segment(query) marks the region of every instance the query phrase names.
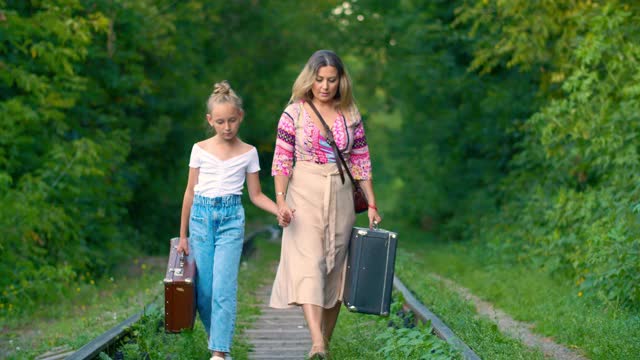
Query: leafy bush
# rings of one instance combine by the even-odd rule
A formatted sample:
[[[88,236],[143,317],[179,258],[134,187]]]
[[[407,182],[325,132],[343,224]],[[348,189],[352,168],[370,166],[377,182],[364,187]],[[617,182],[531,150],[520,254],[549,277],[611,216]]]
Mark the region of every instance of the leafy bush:
[[[207,358],[211,356],[204,343],[205,339],[201,329],[185,331],[179,334],[171,334],[165,333],[164,324],[164,315],[163,311],[154,311],[141,319],[139,322],[133,325],[129,335],[122,340],[113,358],[133,359],[138,359],[142,360],[149,359],[164,358],[170,353],[172,359],[183,359],[185,360],[203,358]],[[100,359],[113,359],[108,354],[100,353]]]
[[[376,18],[376,10],[384,14],[375,24],[378,33],[386,34],[385,41],[377,44],[378,54],[365,62],[371,69],[383,62],[385,97],[381,108],[402,113],[402,121],[389,131],[398,138],[398,144],[385,150],[396,178],[392,183],[397,189],[397,216],[450,240],[472,239],[491,248],[501,261],[519,261],[537,265],[579,284],[583,294],[637,308],[640,304],[638,216],[632,211],[640,201],[638,189],[640,115],[640,36],[640,6],[637,2],[617,0],[586,2],[560,1],[540,3],[523,0],[450,2],[446,1],[405,1],[384,9],[372,6],[366,17]],[[361,5],[354,11],[365,11]]]
[[[558,45],[552,54],[558,60],[552,64],[556,73],[546,81],[559,87],[554,96],[522,126],[525,136],[519,145],[522,150],[511,163],[511,170],[500,187],[501,204],[497,212],[485,216],[483,221],[471,229],[481,241],[491,242],[496,250],[510,248],[521,260],[530,261],[573,277],[585,294],[597,294],[601,299],[634,306],[640,305],[640,290],[638,279],[640,268],[640,225],[633,209],[640,196],[636,179],[640,164],[638,134],[640,130],[638,86],[640,58],[638,30],[639,7],[619,6],[613,1],[601,6],[595,4],[578,7],[568,20],[572,30],[553,37],[547,32],[547,39]],[[516,53],[523,49],[514,49],[512,61],[532,63],[539,60]],[[508,24],[499,29],[505,42],[514,40]],[[545,11],[544,5],[526,5],[531,13]],[[511,20],[511,11],[496,4],[499,13]],[[490,20],[484,16],[477,24]],[[485,233],[481,229],[493,229]]]
[[[434,359],[460,359],[460,354],[444,341],[433,334],[433,329],[430,323],[414,325],[414,318],[413,313],[402,311],[402,300],[397,300],[393,302],[387,329],[383,332],[376,336],[376,340],[381,346],[378,353],[386,359],[418,359],[423,360]]]

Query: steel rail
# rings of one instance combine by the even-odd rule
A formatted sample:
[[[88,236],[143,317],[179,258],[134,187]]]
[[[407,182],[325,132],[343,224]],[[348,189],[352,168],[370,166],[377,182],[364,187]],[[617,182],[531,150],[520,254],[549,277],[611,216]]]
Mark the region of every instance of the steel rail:
[[[424,323],[430,322],[435,334],[461,352],[465,360],[480,360],[480,357],[459,338],[455,334],[448,326],[424,305],[420,302],[406,286],[402,283],[400,279],[394,276],[394,287],[403,295],[405,304],[415,315],[418,319]]]
[[[132,326],[151,310],[156,307],[152,305],[148,305],[141,311],[135,314],[108,330],[63,359],[67,360],[90,360],[95,358],[102,352],[108,351],[112,346],[116,345],[117,341],[121,339],[128,334]],[[271,240],[281,231],[276,227],[269,225],[254,231],[245,236],[242,255],[243,258],[250,256],[254,249],[253,241],[258,235],[266,232],[271,234]]]

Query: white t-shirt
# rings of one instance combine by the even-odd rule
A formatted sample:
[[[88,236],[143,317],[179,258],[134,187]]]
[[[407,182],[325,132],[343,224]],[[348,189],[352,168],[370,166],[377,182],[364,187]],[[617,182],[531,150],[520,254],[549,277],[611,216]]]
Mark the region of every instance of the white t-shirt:
[[[260,170],[259,160],[257,151],[255,147],[245,153],[226,160],[220,160],[196,144],[193,145],[189,165],[192,168],[199,168],[199,174],[197,182],[194,188],[195,194],[207,197],[216,197],[235,194],[241,195],[247,173],[254,173]]]

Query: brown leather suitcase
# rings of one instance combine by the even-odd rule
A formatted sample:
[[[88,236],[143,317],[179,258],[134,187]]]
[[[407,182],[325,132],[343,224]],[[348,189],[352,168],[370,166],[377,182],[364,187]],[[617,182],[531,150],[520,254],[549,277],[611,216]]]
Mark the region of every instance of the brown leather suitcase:
[[[374,229],[354,227],[351,234],[343,298],[345,305],[349,311],[376,315],[389,316],[391,302],[397,242],[397,233],[381,229]]]
[[[177,249],[179,238],[172,238],[170,241],[170,251],[167,269],[164,281],[165,293],[165,332],[178,333],[185,329],[192,329],[194,324],[196,311],[196,299],[195,282],[196,270],[195,261],[190,257],[178,254]]]

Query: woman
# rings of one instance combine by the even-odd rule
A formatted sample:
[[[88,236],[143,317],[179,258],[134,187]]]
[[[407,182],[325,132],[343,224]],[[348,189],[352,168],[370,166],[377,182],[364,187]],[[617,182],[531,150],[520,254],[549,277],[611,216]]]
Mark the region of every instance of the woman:
[[[281,257],[270,300],[270,306],[276,308],[302,307],[312,339],[312,347],[309,353],[310,358],[324,358],[340,311],[349,238],[355,219],[352,189],[353,185],[345,175],[346,182],[341,180],[333,151],[328,143],[323,124],[310,106],[314,105],[331,130],[335,143],[345,158],[354,177],[364,189],[369,204],[368,215],[370,226],[381,221],[377,210],[371,178],[371,163],[363,126],[360,115],[352,97],[351,80],[339,57],[333,51],[319,50],[312,55],[294,83],[290,101],[279,121],[272,173],[275,182],[276,200],[281,218],[291,218],[295,210],[295,216],[283,232]]]

